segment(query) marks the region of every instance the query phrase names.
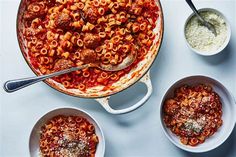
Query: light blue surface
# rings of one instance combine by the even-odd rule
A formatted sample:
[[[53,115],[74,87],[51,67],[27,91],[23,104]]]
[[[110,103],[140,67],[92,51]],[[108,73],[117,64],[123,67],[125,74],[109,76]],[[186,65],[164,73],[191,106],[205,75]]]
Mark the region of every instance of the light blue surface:
[[[223,145],[211,152],[200,154],[192,154],[181,150],[173,145],[165,136],[161,129],[159,117],[159,105],[162,97],[167,88],[177,80],[185,76],[198,74],[207,75],[220,80],[233,94],[236,98],[236,0],[195,0],[197,8],[209,7],[217,9],[223,13],[228,19],[231,25],[232,31],[232,37],[229,46],[221,54],[211,57],[202,57],[190,51],[185,43],[183,35],[183,28],[185,20],[191,13],[184,0],[162,0],[165,22],[164,41],[157,59],[151,69],[151,76],[154,88],[152,96],[143,107],[132,113],[125,115],[116,116],[108,114],[98,103],[93,100],[81,99],[62,94],[52,89],[43,83],[39,83],[12,94],[7,94],[0,88],[0,157],[24,157],[29,156],[28,149],[28,141],[31,129],[37,120],[45,113],[55,108],[69,106],[81,108],[89,112],[100,124],[103,129],[106,140],[106,157],[191,157],[209,156],[216,157],[236,157],[236,127],[228,140]],[[0,84],[9,79],[31,76],[34,75],[25,62],[20,52],[17,42],[15,28],[16,17],[19,0],[0,0]],[[146,91],[143,84],[138,84],[129,89],[112,97],[111,100],[115,108],[124,108],[140,99]]]

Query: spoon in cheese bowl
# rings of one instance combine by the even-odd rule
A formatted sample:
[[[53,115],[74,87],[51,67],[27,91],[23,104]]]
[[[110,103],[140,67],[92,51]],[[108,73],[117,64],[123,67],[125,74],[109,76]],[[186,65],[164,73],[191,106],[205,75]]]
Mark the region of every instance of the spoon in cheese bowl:
[[[190,7],[196,15],[200,22],[206,27],[216,36],[217,36],[217,33],[214,25],[209,22],[208,22],[202,18],[198,11],[194,5],[192,1],[193,0],[186,0],[186,1]]]
[[[4,83],[4,90],[9,93],[14,92],[18,90],[28,86],[47,79],[50,78],[75,71],[91,67],[95,67],[100,69],[104,71],[118,71],[124,69],[128,67],[136,60],[137,54],[136,52],[130,52],[124,59],[120,64],[104,64],[95,60],[94,57],[95,52],[92,50],[88,50],[84,49],[87,50],[82,53],[84,53],[82,58],[83,58],[85,64],[79,66],[75,66],[73,62],[65,59],[58,60],[55,64],[54,67],[54,72],[50,74],[43,75],[32,77],[20,79],[10,80]]]

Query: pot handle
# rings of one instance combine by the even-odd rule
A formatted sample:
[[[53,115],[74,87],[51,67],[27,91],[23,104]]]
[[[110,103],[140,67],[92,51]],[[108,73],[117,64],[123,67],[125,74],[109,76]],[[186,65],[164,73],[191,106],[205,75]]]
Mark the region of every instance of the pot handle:
[[[109,103],[109,99],[110,97],[101,98],[95,99],[98,103],[99,102],[106,111],[112,114],[117,114],[115,115],[122,114],[123,114],[131,112],[137,109],[143,105],[145,104],[145,103],[150,97],[153,91],[152,85],[150,77],[150,70],[140,79],[142,80],[138,81],[144,83],[147,87],[147,92],[145,96],[138,102],[132,106],[129,107],[124,109],[118,110],[116,110],[110,107]]]

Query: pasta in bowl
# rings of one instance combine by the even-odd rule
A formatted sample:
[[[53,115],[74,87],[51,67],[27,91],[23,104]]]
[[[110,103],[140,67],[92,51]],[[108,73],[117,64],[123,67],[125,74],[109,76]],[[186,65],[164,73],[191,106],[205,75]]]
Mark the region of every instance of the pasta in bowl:
[[[235,103],[233,98],[231,94],[221,83],[216,80],[206,76],[202,76],[191,76],[183,78],[173,84],[167,91],[163,97],[160,107],[160,111],[161,125],[165,134],[171,142],[181,149],[191,152],[199,153],[209,151],[214,149],[221,145],[230,135],[235,125]]]
[[[180,142],[185,145],[196,146],[202,143],[216,133],[223,124],[222,115],[222,104],[219,95],[214,91],[210,85],[198,84],[194,86],[184,85],[176,89],[175,92],[174,97],[166,99],[163,107],[163,111],[164,115],[163,120],[166,126],[175,134],[180,137]]]
[[[18,22],[17,30],[20,47],[27,62],[34,72],[38,75],[47,74],[70,67],[85,64],[89,62],[100,62],[104,64],[119,65],[129,53],[137,53],[137,57],[133,64],[127,68],[116,72],[111,72],[103,71],[97,68],[89,68],[52,78],[46,81],[50,86],[60,91],[73,96],[96,98],[108,96],[114,94],[127,88],[140,79],[149,69],[158,53],[159,48],[161,44],[163,32],[163,17],[160,2],[155,0],[138,0],[134,1],[128,0],[55,0],[22,0],[19,10],[17,24]]]
[[[43,157],[52,156],[59,157],[66,156],[95,157],[103,157],[105,152],[105,139],[101,128],[97,122],[87,113],[81,110],[74,108],[57,108],[47,113],[37,121],[33,128],[31,132],[29,143],[29,149],[31,157]]]

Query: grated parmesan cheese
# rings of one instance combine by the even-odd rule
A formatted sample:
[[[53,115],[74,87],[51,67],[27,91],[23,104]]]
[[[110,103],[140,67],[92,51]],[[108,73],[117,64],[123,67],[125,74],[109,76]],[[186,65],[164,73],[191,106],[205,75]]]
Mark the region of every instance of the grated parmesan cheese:
[[[195,120],[193,119],[187,119],[187,120],[184,124],[185,130],[188,132],[194,132],[198,133],[201,132],[206,123],[206,119],[205,116],[203,116],[200,118]]]
[[[197,50],[204,52],[210,52],[218,50],[224,43],[226,41],[227,35],[227,27],[225,22],[223,18],[219,15],[212,11],[204,11],[200,13],[200,14],[204,19],[214,25],[217,33],[216,37],[207,27],[203,26],[196,16],[192,17],[187,24],[185,31],[186,38],[191,47]]]

